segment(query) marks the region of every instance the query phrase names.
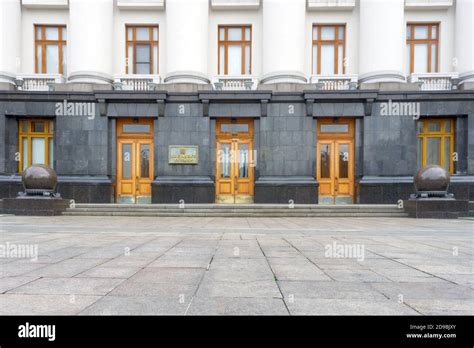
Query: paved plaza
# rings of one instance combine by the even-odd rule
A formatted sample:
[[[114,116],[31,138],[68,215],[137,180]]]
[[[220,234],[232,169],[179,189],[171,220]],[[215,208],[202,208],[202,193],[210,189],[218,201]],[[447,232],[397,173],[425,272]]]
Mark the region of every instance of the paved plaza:
[[[0,315],[139,315],[194,315],[199,314],[244,315],[474,315],[473,235],[474,220],[419,220],[404,218],[209,218],[55,217],[28,217],[0,216],[0,244],[3,254],[0,260]],[[38,254],[19,254],[36,249]]]

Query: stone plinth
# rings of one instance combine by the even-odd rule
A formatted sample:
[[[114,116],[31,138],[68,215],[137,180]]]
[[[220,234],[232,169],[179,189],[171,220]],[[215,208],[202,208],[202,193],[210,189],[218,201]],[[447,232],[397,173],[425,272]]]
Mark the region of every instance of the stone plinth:
[[[457,200],[453,198],[438,199],[434,198],[417,198],[404,201],[404,208],[410,217],[419,218],[444,219],[455,219],[469,215],[469,200]]]
[[[0,206],[2,214],[10,214],[24,216],[50,216],[61,215],[69,206],[69,200],[59,198],[39,197],[19,197],[17,198],[7,198],[2,200]]]

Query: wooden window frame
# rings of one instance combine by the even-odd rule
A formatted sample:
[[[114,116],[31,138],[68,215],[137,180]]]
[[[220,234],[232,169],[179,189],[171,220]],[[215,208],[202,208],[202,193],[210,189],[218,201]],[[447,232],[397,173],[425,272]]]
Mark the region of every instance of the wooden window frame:
[[[58,74],[64,74],[64,66],[63,61],[64,53],[64,49],[67,49],[67,38],[65,41],[63,38],[63,30],[61,29],[66,29],[67,33],[67,26],[60,24],[35,24],[34,27],[35,49],[35,74],[46,74],[46,45],[58,45]],[[46,40],[46,28],[56,28],[58,31],[58,40]],[[42,50],[41,53],[42,57],[41,58],[42,62],[41,71],[38,71],[38,48],[40,45]],[[41,38],[38,38],[38,28],[41,28]]]
[[[410,74],[414,73],[415,58],[414,53],[415,49],[414,48],[416,44],[428,44],[428,57],[427,55],[428,63],[428,73],[434,73],[439,72],[439,53],[440,49],[439,45],[440,39],[440,22],[409,22],[406,29],[408,32],[408,27],[410,27],[410,37],[407,36],[406,44],[409,45],[410,53],[410,62],[408,62],[410,69]],[[424,27],[424,26],[428,27],[428,39],[415,39],[415,28],[418,27]],[[431,45],[436,45],[436,67],[433,68],[431,65]],[[436,27],[436,39],[432,39],[432,27]]]
[[[125,24],[125,58],[126,56],[125,73],[128,74],[136,74],[136,45],[150,45],[150,67],[149,74],[154,75],[153,71],[156,63],[156,74],[159,74],[159,33],[160,35],[159,25],[155,24]],[[149,40],[136,40],[136,28],[149,28]],[[133,47],[133,61],[132,72],[129,72],[129,62],[128,49],[131,44]],[[155,41],[153,38],[153,32],[155,28],[157,31],[157,38]],[[154,46],[158,47],[157,48],[157,57],[154,57]],[[133,37],[129,38],[128,33],[129,29],[132,29],[132,36]]]
[[[27,142],[28,150],[27,167],[32,165],[32,138],[41,138],[45,139],[45,159],[46,165],[53,167],[53,163],[50,163],[50,139],[54,139],[54,125],[53,120],[49,119],[27,118],[29,119],[20,119],[18,123],[18,127],[19,155],[19,173],[23,172],[23,155],[24,151],[23,146],[23,139],[26,138]],[[32,122],[40,122],[44,124],[44,132],[32,132]],[[23,123],[27,123],[27,131],[23,133]]]
[[[441,138],[440,164],[439,165],[444,168],[446,159],[445,156],[445,142],[446,138],[450,138],[450,155],[454,152],[455,143],[455,128],[455,120],[448,118],[424,118],[418,121],[422,123],[422,128],[423,132],[421,133],[417,130],[417,138],[422,140],[422,151],[420,161],[421,159],[421,167],[425,167],[427,165],[426,161],[427,149],[427,138]],[[434,122],[440,124],[440,131],[429,131],[429,124]],[[454,173],[454,161],[451,155],[449,159],[449,173],[452,174]],[[446,133],[445,126],[446,121],[450,123],[450,131]]]
[[[221,46],[224,46],[224,71],[223,75],[228,75],[228,46],[236,46],[240,45],[242,50],[242,57],[241,76],[247,76],[252,74],[252,48],[253,34],[252,25],[248,24],[243,25],[218,25],[217,35],[218,37],[218,46],[217,50],[218,60],[218,72],[221,76],[221,59],[220,52]],[[242,32],[242,40],[228,40],[228,31],[233,28],[241,28]],[[245,74],[245,52],[246,47],[250,48],[249,74]],[[245,33],[246,29],[250,29],[250,40],[245,40]],[[224,38],[222,41],[220,35],[221,29],[224,29]]]
[[[312,64],[313,74],[320,75],[321,73],[321,46],[331,44],[334,48],[334,75],[340,74],[338,64],[339,52],[338,48],[341,44],[343,46],[342,69],[342,76],[346,73],[345,65],[346,51],[346,35],[347,31],[345,23],[319,24],[313,24],[311,33],[312,41]],[[321,40],[321,28],[325,27],[335,28],[335,40]],[[317,64],[316,73],[314,70],[314,60],[316,57],[314,57],[314,49],[315,45],[317,47]],[[343,38],[341,41],[339,38],[339,27],[343,27]],[[315,28],[317,31],[317,39],[314,39],[314,32]]]

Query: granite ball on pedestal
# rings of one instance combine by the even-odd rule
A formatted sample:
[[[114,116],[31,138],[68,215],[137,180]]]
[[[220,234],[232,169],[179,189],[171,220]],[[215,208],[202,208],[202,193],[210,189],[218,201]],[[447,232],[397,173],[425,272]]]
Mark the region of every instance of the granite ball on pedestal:
[[[428,165],[418,171],[414,178],[414,186],[416,192],[433,192],[448,191],[449,186],[450,182],[450,176],[448,172],[443,168],[437,165]]]
[[[46,165],[39,164],[35,164],[23,170],[22,179],[22,183],[24,188],[26,192],[33,191],[38,191],[53,192],[56,190],[58,179],[56,174],[54,170]]]

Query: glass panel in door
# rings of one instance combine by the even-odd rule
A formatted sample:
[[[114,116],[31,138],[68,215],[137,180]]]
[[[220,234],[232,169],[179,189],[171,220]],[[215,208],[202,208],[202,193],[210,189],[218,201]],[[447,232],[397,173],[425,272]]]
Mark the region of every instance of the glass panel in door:
[[[331,142],[320,142],[318,148],[318,162],[319,168],[318,172],[319,192],[319,204],[334,204],[334,167],[333,150],[334,144],[331,140]]]

